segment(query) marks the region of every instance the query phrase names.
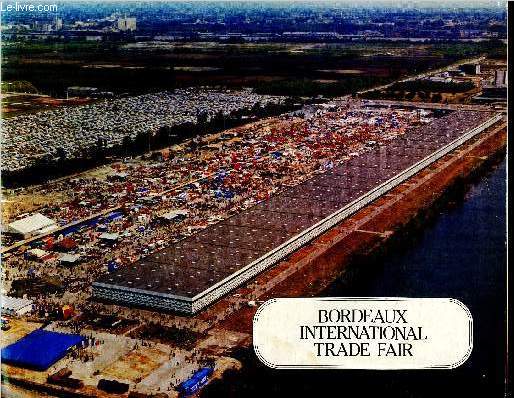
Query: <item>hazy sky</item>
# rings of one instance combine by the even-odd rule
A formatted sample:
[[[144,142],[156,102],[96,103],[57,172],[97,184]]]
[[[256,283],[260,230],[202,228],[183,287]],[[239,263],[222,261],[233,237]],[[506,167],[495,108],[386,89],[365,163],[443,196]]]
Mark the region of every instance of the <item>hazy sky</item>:
[[[355,0],[351,1],[347,0],[274,0],[191,0],[108,0],[105,2],[144,2],[148,1],[165,2],[185,1],[190,2],[250,2],[260,3],[267,2],[298,2],[306,4],[313,3],[311,4],[330,3],[339,4],[349,6],[364,6],[368,5],[397,6],[440,7],[451,7],[458,6],[462,7],[473,6],[490,6],[498,7],[505,6],[507,0]],[[97,1],[85,0],[69,0],[75,2],[93,3]],[[18,2],[23,2],[28,0],[22,0]],[[60,1],[66,2],[66,0]]]

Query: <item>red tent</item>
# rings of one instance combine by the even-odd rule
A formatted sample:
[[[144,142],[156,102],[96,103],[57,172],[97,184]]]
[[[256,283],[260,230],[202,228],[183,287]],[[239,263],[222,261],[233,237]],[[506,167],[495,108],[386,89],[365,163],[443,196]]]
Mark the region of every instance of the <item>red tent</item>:
[[[68,237],[66,237],[59,241],[55,244],[59,249],[67,251],[76,249],[78,245],[76,241]]]

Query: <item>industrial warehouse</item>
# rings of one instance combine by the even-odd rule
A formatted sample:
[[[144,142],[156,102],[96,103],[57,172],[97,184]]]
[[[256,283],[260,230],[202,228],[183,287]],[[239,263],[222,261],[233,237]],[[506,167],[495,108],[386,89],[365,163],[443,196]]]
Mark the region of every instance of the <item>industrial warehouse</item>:
[[[271,266],[393,188],[479,133],[501,120],[502,116],[487,112],[456,111],[371,149],[278,194],[246,210],[185,239],[101,278],[93,284],[93,295],[98,298],[129,304],[141,305],[157,309],[195,313]]]

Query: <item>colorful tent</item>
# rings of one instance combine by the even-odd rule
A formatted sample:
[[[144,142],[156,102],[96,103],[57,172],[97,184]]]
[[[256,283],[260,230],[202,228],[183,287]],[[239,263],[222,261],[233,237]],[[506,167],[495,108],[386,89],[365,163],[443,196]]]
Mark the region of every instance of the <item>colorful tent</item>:
[[[68,352],[72,348],[82,344],[85,338],[79,335],[54,332],[41,329],[37,329],[16,342],[2,349],[1,354],[1,359],[4,363],[37,370],[46,370],[56,362],[65,356]]]

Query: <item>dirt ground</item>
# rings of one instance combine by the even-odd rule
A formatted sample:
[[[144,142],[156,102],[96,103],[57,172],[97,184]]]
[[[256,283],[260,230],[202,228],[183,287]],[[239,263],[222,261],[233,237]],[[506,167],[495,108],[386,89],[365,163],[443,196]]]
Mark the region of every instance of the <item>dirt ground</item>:
[[[2,331],[0,334],[0,347],[3,348],[17,341],[33,331],[41,327],[41,323],[29,322],[25,321],[16,319],[10,319],[10,329],[6,331]]]
[[[32,193],[29,192],[21,194],[11,194],[7,193],[2,195],[2,222],[6,224],[13,221],[16,217],[25,213],[33,212],[40,208],[40,207],[54,203],[59,203],[68,200],[65,192],[39,193]]]
[[[109,376],[116,380],[127,380],[131,382],[138,382],[147,376],[161,365],[165,361],[169,359],[169,354],[158,348],[154,347],[139,347],[113,363],[102,371],[103,375]]]

